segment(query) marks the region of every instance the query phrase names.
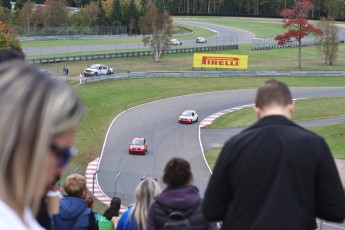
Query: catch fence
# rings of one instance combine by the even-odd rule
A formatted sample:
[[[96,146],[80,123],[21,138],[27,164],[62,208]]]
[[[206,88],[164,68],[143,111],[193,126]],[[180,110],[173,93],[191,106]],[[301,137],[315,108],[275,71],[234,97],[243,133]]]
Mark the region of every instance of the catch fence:
[[[127,26],[95,26],[91,27],[73,26],[64,26],[60,27],[40,27],[10,28],[20,36],[20,40],[28,40],[30,37],[30,40],[41,40],[58,39],[57,36],[62,36],[62,38],[73,37],[77,38],[81,36],[93,36],[91,35],[100,36],[127,35]]]

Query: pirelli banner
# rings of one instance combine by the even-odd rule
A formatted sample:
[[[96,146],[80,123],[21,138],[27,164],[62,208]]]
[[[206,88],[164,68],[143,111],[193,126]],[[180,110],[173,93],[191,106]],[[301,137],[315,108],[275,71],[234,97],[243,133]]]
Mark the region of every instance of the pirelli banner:
[[[217,54],[195,53],[194,52],[193,68],[214,68],[235,69],[247,69],[248,67],[248,55],[237,55]]]

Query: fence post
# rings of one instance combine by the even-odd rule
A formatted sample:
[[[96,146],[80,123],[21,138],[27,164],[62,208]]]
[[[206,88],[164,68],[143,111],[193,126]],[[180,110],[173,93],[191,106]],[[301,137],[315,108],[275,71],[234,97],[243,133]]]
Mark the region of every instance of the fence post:
[[[119,173],[115,176],[114,185],[114,198],[116,194],[116,185],[117,179],[120,175],[120,173]]]
[[[94,182],[96,174],[100,171],[98,170],[93,174],[93,178],[92,191],[92,195],[94,195]]]

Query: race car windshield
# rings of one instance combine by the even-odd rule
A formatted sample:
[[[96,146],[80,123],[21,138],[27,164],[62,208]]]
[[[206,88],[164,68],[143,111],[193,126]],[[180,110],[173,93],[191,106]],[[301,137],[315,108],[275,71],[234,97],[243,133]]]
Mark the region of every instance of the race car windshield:
[[[182,116],[191,116],[191,112],[190,111],[186,111],[182,113]]]
[[[133,140],[132,143],[134,145],[143,145],[144,143],[144,141],[142,140]]]

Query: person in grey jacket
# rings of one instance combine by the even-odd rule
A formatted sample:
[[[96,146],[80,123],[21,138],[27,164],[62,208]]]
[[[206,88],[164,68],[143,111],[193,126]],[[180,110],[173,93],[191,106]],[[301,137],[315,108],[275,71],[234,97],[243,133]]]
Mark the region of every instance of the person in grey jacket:
[[[209,229],[217,229],[216,223],[209,223],[204,217],[201,211],[202,200],[200,196],[198,188],[192,184],[192,177],[191,168],[189,162],[181,158],[175,157],[168,161],[164,170],[163,181],[168,187],[160,194],[154,198],[155,200],[149,209],[147,230],[161,229],[165,223],[168,214],[159,207],[162,206],[169,210],[176,210],[184,212],[191,209],[191,213],[188,219],[192,227],[194,230]]]
[[[291,121],[294,108],[294,102],[290,91],[287,85],[276,80],[269,80],[258,89],[254,109],[259,120],[253,125],[226,142],[218,158],[206,191],[203,206],[203,212],[206,218],[211,221],[223,221],[222,229],[278,229],[282,230],[299,229],[316,229],[316,217],[329,221],[342,222],[345,218],[345,195],[336,166],[330,151],[324,139],[320,136],[299,126]]]

